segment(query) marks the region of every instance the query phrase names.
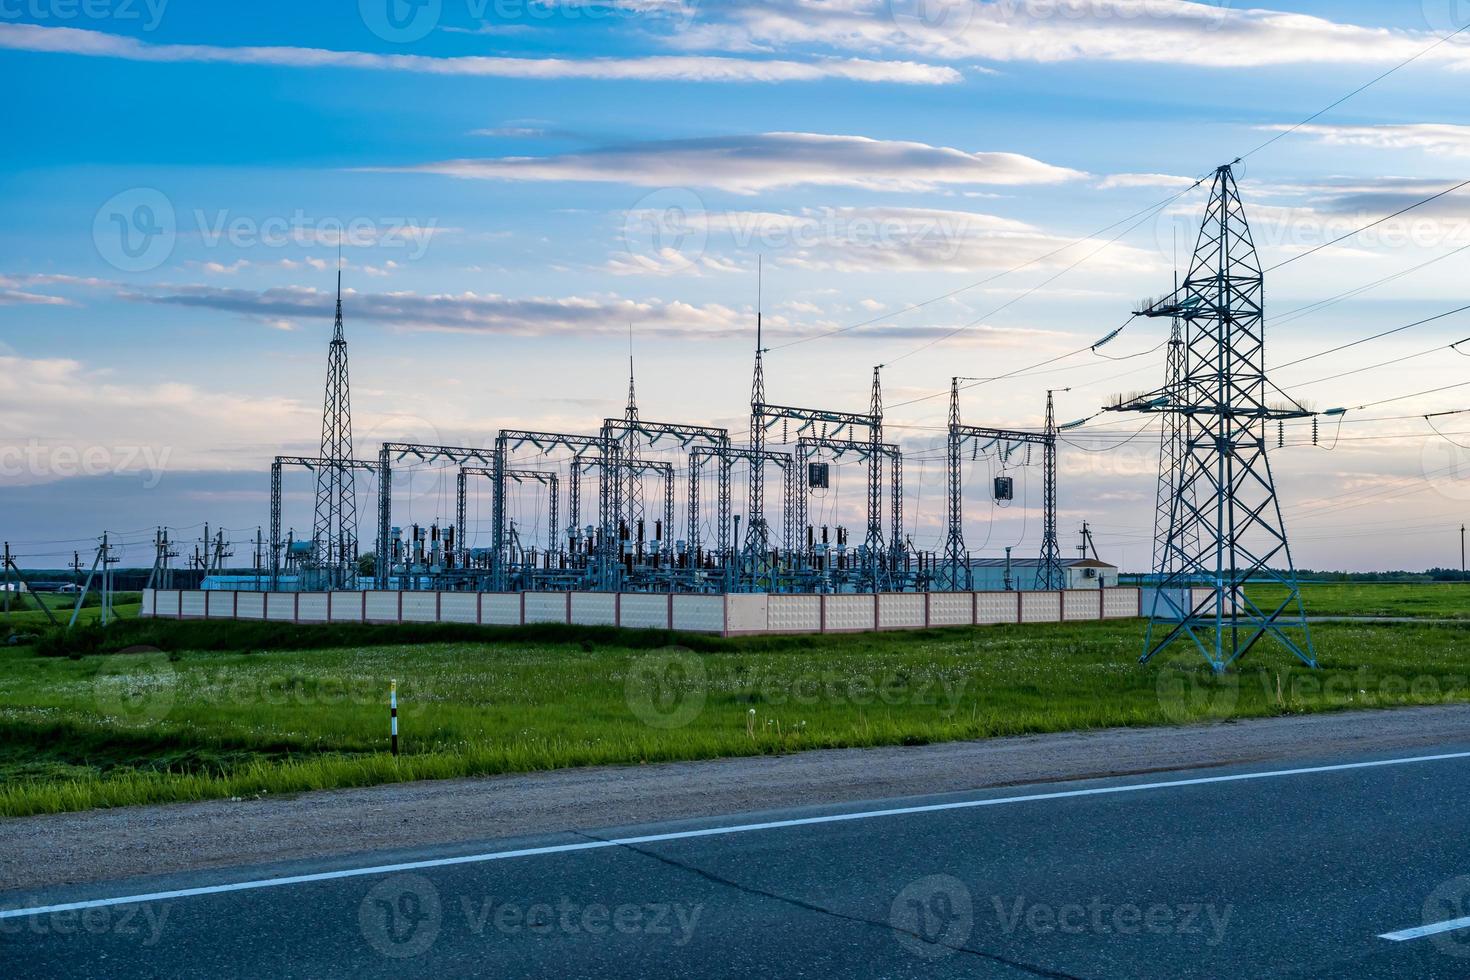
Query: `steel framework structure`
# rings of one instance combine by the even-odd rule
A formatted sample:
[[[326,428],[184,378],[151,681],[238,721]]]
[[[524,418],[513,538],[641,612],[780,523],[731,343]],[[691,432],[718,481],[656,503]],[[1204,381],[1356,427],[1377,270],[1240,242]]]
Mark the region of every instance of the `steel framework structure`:
[[[701,470],[709,459],[718,459],[717,481],[716,550],[725,572],[728,588],[756,588],[763,581],[769,583],[774,571],[768,553],[756,556],[749,554],[749,537],[743,550],[744,564],[755,562],[748,575],[738,575],[732,543],[732,472],[735,462],[744,460],[752,471],[768,462],[775,463],[783,472],[783,547],[789,553],[794,539],[797,472],[790,455],[782,452],[727,446],[694,446],[689,456],[688,493],[689,553],[699,556],[701,546],[700,520],[701,516],[700,487]]]
[[[1145,662],[1177,641],[1189,641],[1218,673],[1247,653],[1264,635],[1273,637],[1310,667],[1317,664],[1268,458],[1266,428],[1271,421],[1308,417],[1313,414],[1275,388],[1283,403],[1270,406],[1264,360],[1264,277],[1230,164],[1217,169],[1190,268],[1182,288],[1162,300],[1146,304],[1140,315],[1181,319],[1186,325],[1183,377],[1173,390],[1156,392],[1114,407],[1183,417],[1183,455],[1141,661]],[[1245,586],[1258,579],[1282,586],[1284,598],[1260,606]]]
[[[550,471],[508,468],[505,474],[507,481],[517,483],[534,482],[548,487],[548,551],[555,551],[559,546],[559,478],[557,473]],[[460,549],[465,559],[464,563],[467,567],[470,550],[467,530],[468,477],[475,476],[494,479],[495,475],[494,467],[472,466],[462,466],[458,471],[456,487],[456,528],[459,535]]]
[[[493,542],[492,571],[494,589],[506,589],[508,571],[505,553],[505,489],[508,454],[528,443],[545,453],[561,447],[572,453],[574,461],[585,459],[589,451],[599,467],[599,491],[598,538],[595,549],[598,584],[603,588],[610,588],[614,572],[610,559],[611,544],[615,539],[615,525],[620,506],[621,493],[610,464],[617,450],[605,433],[594,436],[578,434],[523,430],[500,430],[490,465],[495,469],[492,528]]]
[[[877,454],[889,465],[889,539],[886,546],[889,573],[896,571],[901,566],[905,552],[902,530],[903,524],[903,485],[902,452],[896,444],[878,443]],[[797,439],[795,455],[799,471],[804,471],[811,456],[822,450],[832,452],[836,460],[846,455],[854,455],[861,461],[868,461],[874,453],[874,443],[866,440],[836,439],[804,436]],[[809,488],[802,487],[796,498],[796,525],[798,534],[808,525]],[[875,468],[870,466],[868,470],[870,476]],[[881,480],[881,465],[877,469]]]
[[[377,464],[378,474],[378,540],[375,564],[375,578],[378,589],[388,589],[392,572],[390,535],[392,520],[392,462],[395,456],[399,461],[410,456],[426,463],[442,459],[462,465],[477,463],[484,465],[495,465],[494,454],[491,450],[426,444],[385,442],[381,445]]]
[[[350,472],[356,470],[377,471],[378,465],[370,461],[349,459],[345,460],[335,460],[318,457],[275,456],[271,465],[270,480],[269,552],[271,565],[270,582],[272,590],[279,588],[281,567],[281,533],[283,502],[282,471],[285,466],[300,467],[319,472],[326,468],[337,468]],[[344,584],[337,587],[349,587]]]
[[[1065,579],[1057,537],[1056,448],[1058,438],[1052,392],[1048,392],[1045,429],[1041,432],[963,425],[959,404],[960,378],[954,377],[951,383],[947,436],[947,527],[945,552],[935,578],[936,591],[970,591],[973,587],[973,574],[963,532],[963,486],[962,457],[965,443],[972,440],[985,442],[985,449],[994,444],[1038,446],[1043,448],[1044,512],[1044,530],[1036,581],[1037,589],[1059,589],[1064,587]]]
[[[358,521],[353,467],[342,465],[353,458],[351,410],[347,344],[345,340],[341,291],[341,272],[339,267],[334,328],[329,350],[319,458],[337,463],[318,467],[313,528],[313,560],[324,577],[326,588],[343,588],[356,574]]]

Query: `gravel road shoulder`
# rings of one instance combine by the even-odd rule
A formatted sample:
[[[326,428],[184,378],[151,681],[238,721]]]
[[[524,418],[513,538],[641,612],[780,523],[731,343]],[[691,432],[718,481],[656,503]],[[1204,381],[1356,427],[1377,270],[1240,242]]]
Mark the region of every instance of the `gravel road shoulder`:
[[[1178,728],[1113,729],[915,747],[816,751],[789,755],[411,783],[239,801],[216,801],[38,816],[0,821],[0,892],[170,873],[637,824],[791,806],[826,804],[1238,763],[1286,761],[1358,752],[1409,750],[1470,739],[1470,704],[1251,720]]]

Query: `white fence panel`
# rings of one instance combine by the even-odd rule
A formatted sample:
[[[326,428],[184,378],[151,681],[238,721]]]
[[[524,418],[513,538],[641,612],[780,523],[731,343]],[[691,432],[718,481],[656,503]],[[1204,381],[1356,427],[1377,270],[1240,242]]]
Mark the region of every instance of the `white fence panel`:
[[[879,594],[878,599],[878,628],[883,630],[900,629],[916,629],[925,627],[925,598],[923,594],[913,593],[897,593],[895,594]]]
[[[207,594],[202,591],[190,590],[180,592],[180,615],[188,617],[204,617],[206,613]]]
[[[620,625],[627,628],[639,628],[668,629],[670,621],[670,607],[668,595],[648,594],[623,594],[620,599]]]
[[[769,628],[768,596],[763,594],[731,594],[726,596],[726,630],[728,634],[749,633],[765,633]]]
[[[156,590],[149,589],[142,591],[142,605],[139,615],[142,617],[151,617],[155,615],[155,608]]]
[[[1061,594],[1053,591],[1021,592],[1021,623],[1057,622],[1061,620]]]
[[[1062,593],[1063,601],[1062,611],[1064,621],[1073,621],[1096,620],[1101,618],[1101,590],[1069,590]]]
[[[816,595],[777,594],[768,597],[768,629],[773,632],[810,633],[820,632],[822,623],[821,597]]]
[[[181,594],[179,590],[157,590],[155,598],[155,615],[161,617],[178,617],[180,613],[180,602]]]
[[[265,619],[265,604],[266,594],[262,592],[243,592],[238,595],[236,616],[240,619],[261,620]]]
[[[206,613],[209,618],[227,619],[235,617],[235,591],[210,591],[205,593],[206,597]]]
[[[825,631],[830,632],[859,631],[873,630],[876,626],[874,596],[869,595],[830,595],[822,597],[826,605],[825,620]]]
[[[399,599],[402,593],[387,591],[369,591],[366,596],[366,619],[370,622],[384,622],[397,623],[399,619]]]
[[[330,594],[329,613],[329,621],[334,622],[362,622],[364,605],[363,600],[364,592],[334,592]]]
[[[490,625],[519,625],[521,621],[521,596],[517,593],[485,593],[480,595],[481,624]]]
[[[973,623],[973,602],[971,593],[936,593],[928,594],[930,626],[946,626],[969,625]]]
[[[1119,618],[1132,618],[1139,615],[1140,590],[1133,588],[1111,588],[1104,590],[1103,611],[1103,617],[1108,619]]]
[[[329,599],[327,593],[301,593],[298,599],[297,612],[297,619],[301,622],[326,622],[328,618],[328,603]]]
[[[673,628],[680,631],[711,633],[722,633],[724,629],[725,603],[725,596],[687,595],[675,595],[673,606]]]
[[[566,593],[524,593],[524,611],[526,624],[550,622],[568,624],[568,598]]]
[[[434,592],[403,592],[402,597],[401,613],[403,622],[436,622],[438,618],[438,594]]]
[[[266,598],[266,618],[275,621],[294,621],[296,593],[267,593]]]
[[[1001,624],[1013,624],[1018,622],[1019,592],[981,592],[975,594],[975,623],[980,625]]]
[[[446,592],[440,594],[440,622],[466,623],[478,623],[479,598],[476,593]]]
[[[617,625],[617,596],[611,593],[572,593],[570,622],[575,625]]]

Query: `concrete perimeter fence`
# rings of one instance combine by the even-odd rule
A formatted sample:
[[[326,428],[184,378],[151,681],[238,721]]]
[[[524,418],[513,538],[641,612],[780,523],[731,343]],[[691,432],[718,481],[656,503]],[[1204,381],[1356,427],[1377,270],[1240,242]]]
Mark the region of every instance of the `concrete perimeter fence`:
[[[841,594],[735,594],[713,595],[566,592],[486,593],[418,591],[266,592],[213,590],[144,590],[141,616],[172,619],[224,619],[302,623],[452,623],[511,626],[538,623],[554,623],[686,631],[727,636],[859,632],[996,624],[1051,623],[1130,618],[1142,615],[1140,590],[1134,587],[1076,591]]]

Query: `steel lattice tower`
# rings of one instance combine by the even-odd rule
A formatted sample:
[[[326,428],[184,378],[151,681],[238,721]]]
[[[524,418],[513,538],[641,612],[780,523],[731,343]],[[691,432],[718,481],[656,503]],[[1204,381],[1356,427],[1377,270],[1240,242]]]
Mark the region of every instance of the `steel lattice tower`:
[[[963,480],[961,470],[962,437],[960,433],[961,419],[959,403],[959,377],[953,377],[951,385],[948,419],[947,455],[947,533],[943,562],[937,577],[937,588],[942,591],[962,591],[971,589],[973,580],[963,534]]]
[[[750,581],[752,586],[762,567],[768,562],[769,536],[764,511],[764,473],[765,423],[763,408],[766,398],[763,363],[763,344],[761,302],[757,302],[757,334],[751,396],[750,448],[752,455],[748,461],[749,483],[747,526],[744,547]]]
[[[1262,636],[1270,635],[1309,666],[1317,666],[1267,454],[1267,423],[1312,414],[1283,394],[1281,406],[1269,405],[1264,360],[1264,279],[1231,166],[1218,168],[1190,268],[1182,289],[1139,312],[1148,316],[1179,318],[1186,324],[1183,375],[1178,387],[1125,407],[1182,417],[1182,458],[1142,661],[1187,638],[1218,672],[1248,652]],[[1254,581],[1280,586],[1285,597],[1261,607],[1245,588]]]
[[[883,459],[881,451],[883,444],[882,418],[883,410],[881,375],[882,365],[876,365],[873,370],[870,410],[868,476],[866,546],[870,578],[875,591],[889,584],[889,576],[884,554],[886,550],[882,518],[883,478]]]
[[[315,562],[324,574],[326,588],[343,588],[352,584],[356,574],[358,525],[353,470],[350,465],[353,455],[348,354],[344,331],[341,292],[341,272],[338,268],[334,338],[330,341],[319,458],[326,462],[317,471],[313,540]]]
[[[630,537],[636,536],[638,522],[644,518],[643,486],[642,482],[643,472],[638,468],[640,445],[641,440],[637,431],[639,416],[636,400],[633,356],[629,355],[629,371],[628,394],[625,410],[625,420],[628,424],[624,438],[620,462],[623,467],[623,503],[624,517]]]
[[[1186,455],[1184,417],[1178,413],[1169,413],[1163,416],[1160,449],[1159,477],[1157,489],[1152,569],[1164,575],[1177,566],[1174,556],[1180,551],[1193,553],[1198,551],[1198,527],[1193,525],[1185,529],[1178,549],[1170,550],[1168,546],[1170,531],[1173,524],[1174,505],[1182,483],[1181,468]],[[1179,389],[1186,374],[1186,353],[1182,322],[1177,316],[1171,318],[1171,329],[1167,355],[1164,391],[1172,398]],[[1176,295],[1179,287],[1176,273],[1175,289]]]
[[[1058,430],[1055,417],[1053,390],[1047,390],[1043,451],[1044,455],[1044,529],[1035,582],[1037,590],[1058,590],[1066,587],[1065,572],[1061,561],[1057,530],[1057,452]]]

